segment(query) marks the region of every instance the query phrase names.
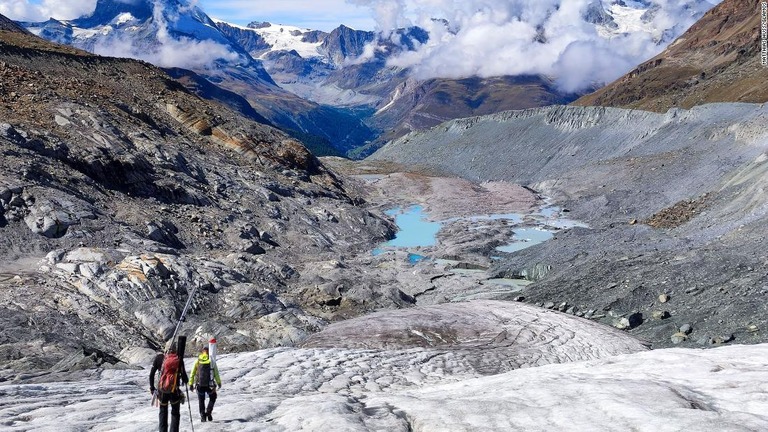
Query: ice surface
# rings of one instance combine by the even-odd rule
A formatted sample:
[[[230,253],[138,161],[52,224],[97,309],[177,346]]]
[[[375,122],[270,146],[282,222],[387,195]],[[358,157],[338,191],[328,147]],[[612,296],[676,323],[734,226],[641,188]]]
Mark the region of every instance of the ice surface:
[[[567,315],[504,302],[473,302],[404,311],[397,315],[383,313],[344,323],[323,336],[326,342],[336,339],[338,346],[354,344],[371,348],[282,348],[218,356],[223,384],[214,413],[214,422],[202,424],[193,416],[195,430],[240,431],[588,431],[628,430],[651,431],[706,430],[713,431],[768,431],[768,345],[735,345],[706,350],[671,349],[611,355],[610,351],[625,352],[633,343],[627,335]],[[0,416],[4,431],[143,431],[156,429],[157,408],[151,407],[147,384],[148,370],[95,371],[90,380],[65,383],[27,384],[0,384]],[[410,326],[416,331],[427,320],[445,329],[464,329],[456,334],[529,331],[529,342],[504,345],[484,337],[415,347],[400,343],[383,348],[383,327],[399,331]],[[543,352],[550,358],[541,364],[489,375],[473,366],[487,361],[491,358],[498,370],[509,369],[499,352],[508,352],[508,359],[540,359]],[[182,430],[190,430],[188,406],[182,406]]]

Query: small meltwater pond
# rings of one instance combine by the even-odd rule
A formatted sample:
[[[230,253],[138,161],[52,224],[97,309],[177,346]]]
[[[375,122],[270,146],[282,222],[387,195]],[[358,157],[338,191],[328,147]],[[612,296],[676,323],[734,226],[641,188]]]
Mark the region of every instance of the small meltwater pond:
[[[509,244],[497,247],[497,251],[509,253],[518,251],[546,241],[553,237],[555,230],[587,225],[580,222],[560,217],[563,209],[548,205],[544,207],[537,213],[527,215],[512,213],[504,214],[480,215],[458,218],[453,218],[437,222],[428,220],[423,207],[419,205],[414,205],[404,208],[396,208],[386,211],[387,215],[394,216],[398,231],[395,238],[385,243],[372,251],[373,255],[378,255],[392,249],[404,249],[434,246],[437,241],[437,235],[444,224],[457,221],[467,221],[480,223],[490,220],[506,220],[513,224],[521,224],[526,216],[532,216],[539,226],[514,228],[514,234]],[[421,255],[409,252],[409,260],[413,265],[426,257]],[[469,229],[479,229],[479,227]]]
[[[395,238],[386,243],[386,246],[402,248],[432,246],[436,244],[436,238],[437,234],[442,227],[442,222],[434,222],[427,220],[423,207],[418,205],[408,207],[405,211],[400,208],[390,210],[385,212],[387,215],[395,217],[395,222],[398,227],[398,232]]]
[[[541,243],[550,239],[554,236],[554,233],[542,228],[520,228],[514,230],[514,234],[512,238],[513,242],[507,245],[497,247],[496,250],[503,252],[510,253],[522,250],[531,246]]]

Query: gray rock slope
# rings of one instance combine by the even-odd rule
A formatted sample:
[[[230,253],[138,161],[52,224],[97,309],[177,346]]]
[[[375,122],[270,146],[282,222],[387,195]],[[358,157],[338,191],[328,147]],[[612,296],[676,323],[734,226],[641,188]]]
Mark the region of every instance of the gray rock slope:
[[[765,299],[768,294],[768,256],[765,251],[767,198],[763,191],[768,177],[767,132],[768,106],[745,104],[711,104],[688,110],[672,110],[665,114],[599,107],[549,107],[450,121],[423,133],[411,134],[391,143],[370,157],[457,175],[476,181],[502,179],[517,182],[553,198],[571,212],[570,216],[591,226],[558,233],[552,241],[499,259],[493,269],[494,274],[536,279],[523,293],[527,301],[549,306],[566,304],[564,309],[586,312],[605,323],[629,327],[629,331],[652,342],[656,347],[676,343],[709,345],[733,340],[748,343],[768,340]]]
[[[294,294],[302,285],[297,269],[301,262],[332,259],[361,250],[392,235],[390,223],[367,210],[355,189],[325,167],[294,139],[271,127],[251,121],[219,105],[197,98],[154,66],[132,60],[105,58],[51,43],[17,30],[0,32],[0,320],[0,380],[16,378],[25,373],[54,372],[98,366],[124,367],[124,348],[157,348],[171,335],[190,291],[197,288],[182,330],[195,343],[215,335],[231,350],[290,344],[305,337],[326,322],[307,310],[316,304]],[[405,303],[395,288],[364,304],[348,304],[352,314],[386,305]]]

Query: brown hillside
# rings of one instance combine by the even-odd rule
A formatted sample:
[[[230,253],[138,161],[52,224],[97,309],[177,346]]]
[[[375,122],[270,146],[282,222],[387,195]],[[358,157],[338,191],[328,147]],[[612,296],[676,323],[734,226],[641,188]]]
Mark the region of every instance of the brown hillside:
[[[594,105],[636,108],[663,112],[672,107],[689,108],[696,105],[714,102],[768,102],[768,68],[760,64],[760,0],[725,0],[706,14],[662,53],[642,64],[626,75],[605,87],[579,99],[572,104],[585,106]]]
[[[0,15],[0,31],[19,32],[26,33],[26,30],[25,30],[13,21],[4,16]]]

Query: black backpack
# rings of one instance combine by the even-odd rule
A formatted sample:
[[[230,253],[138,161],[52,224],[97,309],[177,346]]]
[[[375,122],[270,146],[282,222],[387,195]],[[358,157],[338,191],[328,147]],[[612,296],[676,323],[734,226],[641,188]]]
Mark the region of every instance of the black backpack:
[[[215,385],[214,376],[211,363],[204,364],[199,364],[199,377],[198,384],[200,387],[214,389]]]

